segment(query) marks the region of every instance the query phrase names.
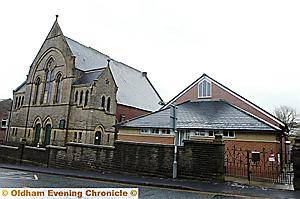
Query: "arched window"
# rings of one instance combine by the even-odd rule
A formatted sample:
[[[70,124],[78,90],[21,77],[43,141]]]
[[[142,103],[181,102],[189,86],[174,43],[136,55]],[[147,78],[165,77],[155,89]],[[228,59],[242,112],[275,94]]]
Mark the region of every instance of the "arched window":
[[[18,109],[20,107],[21,99],[21,97],[18,97]]]
[[[80,92],[79,104],[82,104],[83,96],[83,91]]]
[[[89,92],[88,89],[85,93],[85,100],[84,105],[85,107],[88,103]]]
[[[36,104],[37,102],[38,97],[39,93],[40,86],[41,82],[39,77],[38,76],[35,82],[35,91],[34,95],[33,104]]]
[[[77,103],[78,97],[78,91],[75,92],[75,97],[74,102]]]
[[[60,102],[61,96],[62,83],[61,80],[61,74],[58,74],[56,78],[56,91],[55,91],[56,93],[55,102],[58,103]]]
[[[15,102],[15,110],[17,107],[18,101],[18,97],[16,97]]]
[[[22,96],[21,101],[21,106],[23,106],[24,100],[24,96]]]
[[[107,102],[107,109],[105,110],[110,111],[110,105],[111,101],[110,97],[108,97]]]
[[[105,108],[105,96],[103,94],[101,101],[101,107],[104,108]]]
[[[199,83],[198,96],[200,98],[211,97],[211,82],[207,81],[208,80],[203,80],[203,81]]]
[[[47,63],[45,71],[46,73],[45,77],[46,77],[44,93],[44,101],[47,103],[51,102],[50,101],[50,100],[52,93],[52,83],[51,81],[52,73],[54,62],[53,58],[50,58],[48,62]]]

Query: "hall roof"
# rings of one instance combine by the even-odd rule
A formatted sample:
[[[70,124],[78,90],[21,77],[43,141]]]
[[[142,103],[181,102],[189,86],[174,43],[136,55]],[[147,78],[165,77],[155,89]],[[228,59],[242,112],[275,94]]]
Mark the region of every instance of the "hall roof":
[[[224,101],[189,101],[176,106],[177,126],[178,129],[204,129],[208,130],[212,129],[217,130],[238,130],[261,131],[277,131],[274,128],[266,123],[242,110],[237,107],[230,104]],[[127,121],[118,124],[117,126],[121,128],[171,128],[170,107],[168,107],[147,115],[146,115]]]

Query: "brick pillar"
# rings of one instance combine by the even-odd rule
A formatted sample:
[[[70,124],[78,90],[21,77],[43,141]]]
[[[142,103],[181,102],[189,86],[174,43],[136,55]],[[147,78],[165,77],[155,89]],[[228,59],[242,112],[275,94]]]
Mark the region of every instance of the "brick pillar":
[[[300,137],[296,137],[298,138],[295,138],[295,142],[292,149],[292,157],[294,173],[294,180],[293,185],[294,183],[294,189],[296,190],[300,190]]]

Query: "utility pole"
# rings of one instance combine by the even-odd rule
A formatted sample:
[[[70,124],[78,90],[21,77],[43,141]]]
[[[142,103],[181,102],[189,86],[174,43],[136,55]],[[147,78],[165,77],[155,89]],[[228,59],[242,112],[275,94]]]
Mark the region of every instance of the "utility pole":
[[[179,143],[177,128],[177,117],[176,110],[177,108],[175,102],[174,102],[169,105],[170,107],[170,126],[173,130],[174,134],[174,152],[173,169],[173,179],[176,179],[177,177],[177,155],[178,141]],[[166,104],[162,101],[157,104],[161,105],[165,105]]]
[[[170,118],[172,126],[172,127],[174,134],[174,153],[173,170],[173,179],[177,178],[177,154],[178,140],[179,142],[178,137],[178,133],[176,127],[177,122],[176,109],[177,109],[176,105],[172,103],[171,105],[170,103],[171,108],[170,106]]]

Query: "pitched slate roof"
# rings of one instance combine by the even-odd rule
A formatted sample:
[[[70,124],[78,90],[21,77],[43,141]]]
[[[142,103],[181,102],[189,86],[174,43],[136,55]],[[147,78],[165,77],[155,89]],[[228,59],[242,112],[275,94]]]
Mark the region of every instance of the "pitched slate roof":
[[[75,57],[76,55],[75,64],[75,68],[77,68],[84,71],[91,70],[106,66],[107,64],[107,60],[111,58],[108,56],[90,47],[85,46],[74,40],[67,37],[65,37],[66,41],[72,52]]]
[[[271,131],[276,131],[274,128],[241,110],[230,104],[224,101],[198,101],[194,102],[188,102],[178,105],[176,110],[177,118],[177,128],[186,129],[208,129],[231,130],[248,130]],[[118,127],[131,128],[171,128],[170,112],[170,108],[167,108],[148,115],[133,119],[123,123],[118,124]]]
[[[78,79],[72,84],[74,85],[87,84],[91,83],[95,80],[97,80],[100,75],[101,75],[104,70],[105,69],[102,69],[98,70],[86,72]]]
[[[142,75],[142,72],[125,64],[112,59],[108,56],[101,53],[89,47],[84,46],[78,42],[66,37],[66,40],[72,52],[76,56],[75,63],[75,67],[81,70],[86,71],[92,70],[103,67],[107,66],[107,59],[111,60],[109,66],[111,70],[113,76],[118,88],[117,95],[117,102],[124,105],[134,107],[145,110],[149,111],[153,111],[157,110],[161,107],[158,103],[163,100],[161,98],[147,77]],[[80,78],[75,84],[78,84],[82,82],[87,83],[92,83],[96,74],[88,74]]]
[[[158,110],[161,107],[158,102],[163,101],[147,77],[142,74],[142,72],[124,64],[113,60],[110,63],[110,68],[114,78],[118,87],[117,96],[117,102],[124,105],[135,107],[145,110],[154,111]]]
[[[26,90],[26,81],[25,81],[15,89],[14,92],[25,92]]]

